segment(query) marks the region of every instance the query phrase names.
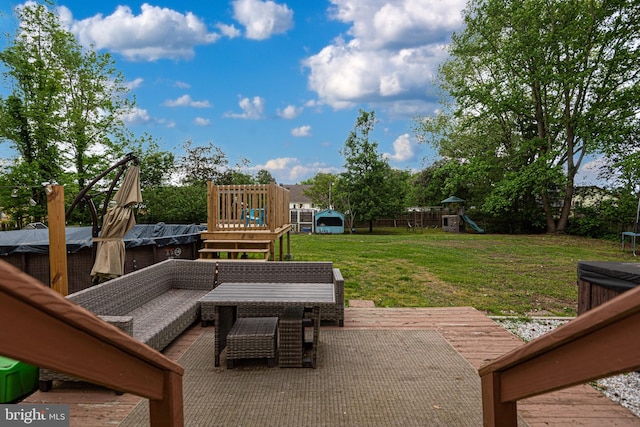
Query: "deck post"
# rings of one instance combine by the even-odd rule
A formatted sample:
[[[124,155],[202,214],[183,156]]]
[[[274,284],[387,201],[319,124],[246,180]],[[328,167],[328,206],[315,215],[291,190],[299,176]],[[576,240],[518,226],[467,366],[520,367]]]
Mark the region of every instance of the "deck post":
[[[45,190],[47,193],[47,207],[49,230],[48,228],[49,240],[50,288],[64,296],[68,295],[68,275],[66,245],[66,236],[64,200],[64,187],[60,185],[46,185]]]
[[[160,400],[149,400],[149,406],[150,426],[156,426],[179,427],[184,427],[183,395],[182,384],[182,376],[168,370],[165,374],[163,398]]]
[[[515,401],[505,402],[501,402],[501,381],[500,372],[491,372],[481,377],[482,400],[483,408],[483,427],[517,427],[517,406]]]
[[[217,227],[217,223],[218,202],[219,204],[216,188],[211,181],[207,181],[207,219],[208,217],[207,226],[207,230],[215,230]]]
[[[277,197],[276,184],[274,181],[270,181],[268,189],[268,223],[269,229],[272,233],[275,229],[276,223],[279,223],[279,218],[275,215],[277,215]]]

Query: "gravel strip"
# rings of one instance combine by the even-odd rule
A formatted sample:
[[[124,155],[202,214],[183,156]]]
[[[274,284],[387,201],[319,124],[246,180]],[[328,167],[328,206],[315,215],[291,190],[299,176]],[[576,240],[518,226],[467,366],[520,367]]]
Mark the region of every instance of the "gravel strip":
[[[610,399],[621,404],[633,412],[636,416],[640,417],[640,373],[635,372],[618,375],[612,377],[600,379],[592,383],[595,388],[599,390]],[[522,339],[527,342],[554,329],[559,326],[569,321],[555,318],[551,319],[539,319],[541,318],[527,320],[507,318],[494,318],[494,320],[503,327]]]

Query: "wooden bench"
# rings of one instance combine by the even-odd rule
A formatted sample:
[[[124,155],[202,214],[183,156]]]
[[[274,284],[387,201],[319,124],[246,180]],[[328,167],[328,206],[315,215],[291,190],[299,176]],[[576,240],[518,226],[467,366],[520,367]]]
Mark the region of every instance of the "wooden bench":
[[[267,358],[269,366],[275,366],[277,354],[277,343],[278,317],[255,317],[253,318],[238,318],[229,332],[227,336],[227,369],[233,369],[235,360],[240,359]]]

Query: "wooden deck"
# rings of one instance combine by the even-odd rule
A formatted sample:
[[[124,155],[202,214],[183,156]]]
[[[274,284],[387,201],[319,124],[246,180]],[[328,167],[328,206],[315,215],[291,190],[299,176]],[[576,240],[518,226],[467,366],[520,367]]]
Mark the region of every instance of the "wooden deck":
[[[447,308],[363,308],[345,308],[345,329],[424,329],[438,331],[473,367],[478,368],[487,361],[501,355],[522,344],[520,340],[479,311],[469,307]],[[581,385],[557,392],[524,400],[518,403],[518,412],[530,426],[640,426],[640,419],[624,407],[615,403],[588,385]],[[129,394],[117,395],[112,391],[82,383],[65,383],[46,393],[36,392],[23,401],[27,403],[54,403],[70,405],[71,425],[85,427],[118,425],[129,413],[141,399]],[[201,333],[202,327],[195,325],[166,349],[164,353],[173,360],[179,358]],[[331,325],[323,328],[336,328]]]

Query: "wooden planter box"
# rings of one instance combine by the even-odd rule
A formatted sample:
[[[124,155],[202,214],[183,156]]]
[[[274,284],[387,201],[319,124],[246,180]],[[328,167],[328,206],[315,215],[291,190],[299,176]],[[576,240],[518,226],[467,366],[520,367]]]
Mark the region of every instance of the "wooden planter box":
[[[588,262],[580,261],[578,265],[578,315],[582,314],[599,305],[612,299],[628,290],[632,289],[640,284],[640,263],[600,262]]]

